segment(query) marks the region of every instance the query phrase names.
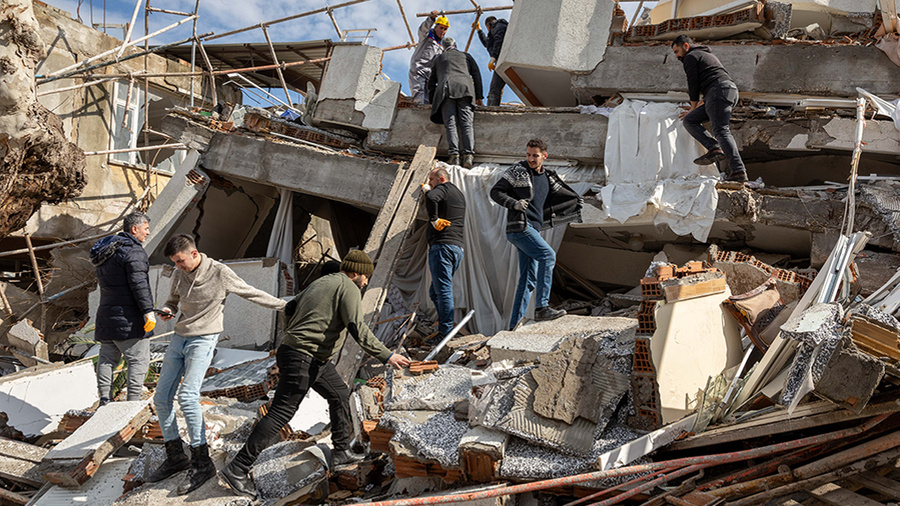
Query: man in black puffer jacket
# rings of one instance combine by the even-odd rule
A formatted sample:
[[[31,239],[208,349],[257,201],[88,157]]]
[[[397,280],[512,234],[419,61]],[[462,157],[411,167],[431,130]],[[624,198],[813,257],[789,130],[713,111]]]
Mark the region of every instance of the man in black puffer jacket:
[[[488,29],[487,35],[481,29],[480,25],[477,21],[472,25],[478,32],[479,38],[489,54],[490,58],[488,65],[489,70],[494,73],[490,83],[489,92],[487,98],[487,106],[499,106],[502,98],[502,93],[506,83],[495,70],[496,63],[499,58],[508,24],[505,19],[499,19],[493,16],[489,16],[485,21],[485,24]]]
[[[111,389],[113,372],[123,354],[128,368],[127,401],[141,400],[142,385],[149,366],[150,353],[149,338],[156,322],[148,274],[150,262],[142,244],[149,234],[149,219],[145,214],[136,211],[126,216],[122,232],[102,239],[93,245],[90,252],[91,261],[95,267],[101,294],[100,304],[96,316],[95,339],[101,343],[97,366],[97,381],[101,405],[108,403],[112,397]]]

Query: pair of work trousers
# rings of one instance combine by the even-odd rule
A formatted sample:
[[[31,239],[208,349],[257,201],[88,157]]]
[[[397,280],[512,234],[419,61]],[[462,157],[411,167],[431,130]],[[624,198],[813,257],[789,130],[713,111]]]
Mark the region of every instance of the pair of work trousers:
[[[113,398],[112,386],[113,372],[119,363],[120,359],[124,356],[127,367],[127,401],[141,401],[142,386],[149,367],[150,357],[150,344],[148,338],[138,338],[125,340],[102,341],[98,357],[97,368],[97,379],[98,393],[101,400],[109,400]]]
[[[454,327],[454,304],[452,278],[459,267],[463,256],[463,250],[459,245],[445,244],[434,244],[429,247],[428,262],[432,278],[432,282],[429,291],[430,298],[434,304],[438,315],[439,323],[438,332],[445,337]]]
[[[487,97],[487,106],[499,106],[501,102],[503,90],[506,85],[505,81],[500,76],[495,70],[490,83],[488,96]]]
[[[729,173],[745,171],[745,167],[734,139],[730,130],[730,117],[734,106],[738,104],[739,94],[736,85],[730,81],[722,81],[711,86],[704,97],[704,104],[685,115],[683,122],[686,130],[709,151],[717,148],[721,149],[729,163]],[[711,122],[712,136],[703,125],[707,121]]]
[[[462,132],[462,154],[474,155],[474,108],[471,97],[457,99],[445,98],[441,105],[441,112],[446,131],[448,146],[448,155],[460,155],[460,137],[456,127]]]
[[[234,459],[234,463],[244,470],[249,471],[258,456],[264,449],[280,440],[279,431],[292,419],[304,397],[311,388],[328,400],[331,421],[333,446],[335,451],[348,450],[350,445],[351,425],[349,403],[349,389],[337,372],[333,363],[320,361],[287,345],[281,344],[276,353],[276,361],[279,371],[279,379],[271,405],[266,415],[257,422],[246,443]]]
[[[168,345],[154,396],[154,402],[164,440],[172,441],[180,438],[173,406],[176,395],[187,426],[191,446],[196,447],[206,444],[206,429],[202,410],[199,400],[201,387],[214,355],[218,334],[185,337],[175,333]]]
[[[520,319],[524,317],[533,291],[536,295],[535,308],[542,308],[548,306],[556,257],[555,252],[532,224],[528,223],[526,230],[522,232],[507,234],[507,239],[518,249],[519,271],[518,285],[514,300],[513,311],[508,328],[513,329]]]

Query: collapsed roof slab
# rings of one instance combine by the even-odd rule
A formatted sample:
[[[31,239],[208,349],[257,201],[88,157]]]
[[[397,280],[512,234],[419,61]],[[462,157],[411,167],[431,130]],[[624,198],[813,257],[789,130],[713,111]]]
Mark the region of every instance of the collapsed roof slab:
[[[213,130],[182,116],[170,114],[163,119],[162,128],[166,134],[202,152],[201,166],[222,175],[267,184],[372,210],[380,209],[389,192],[400,164],[359,156],[353,156],[288,142],[278,142],[257,136],[234,134]]]
[[[857,86],[877,95],[892,95],[897,93],[896,83],[900,80],[900,67],[894,65],[882,51],[873,46],[831,45],[820,44],[812,45],[787,44],[781,45],[744,44],[740,45],[710,45],[711,49],[728,71],[741,92],[807,94],[811,95],[855,97]],[[650,92],[687,91],[687,83],[681,63],[673,55],[668,45],[608,47],[603,60],[590,74],[573,76],[571,82],[579,103],[591,104],[595,96],[608,97],[620,92]]]
[[[480,156],[505,156],[524,157],[526,140],[537,137],[547,141],[552,158],[573,160],[590,165],[602,164],[608,120],[605,116],[592,114],[580,114],[577,108],[518,109],[514,108],[478,108],[475,113],[474,126],[476,152]],[[368,148],[391,153],[404,154],[413,154],[421,142],[423,132],[441,136],[437,153],[446,155],[447,147],[444,125],[430,122],[430,108],[420,107],[406,107],[398,109],[390,129],[369,132],[366,142]]]

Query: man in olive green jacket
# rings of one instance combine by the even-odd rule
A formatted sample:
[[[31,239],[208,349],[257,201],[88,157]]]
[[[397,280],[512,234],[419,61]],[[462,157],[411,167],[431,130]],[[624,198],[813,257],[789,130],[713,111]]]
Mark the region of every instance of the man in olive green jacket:
[[[256,498],[256,489],[250,474],[250,469],[261,451],[275,442],[281,429],[291,420],[309,389],[313,389],[328,401],[331,421],[334,465],[341,465],[362,458],[350,451],[351,427],[348,387],[340,377],[331,361],[344,344],[344,328],[357,341],[362,349],[374,357],[399,369],[409,365],[409,359],[393,353],[380,342],[362,320],[361,293],[374,269],[371,259],[363,251],[355,250],[348,253],[341,264],[341,272],[325,275],[312,283],[285,308],[286,313],[293,311],[288,317],[283,343],[275,353],[280,376],[273,400],[267,414],[256,424],[245,445],[230,464],[223,469],[221,475],[233,491],[252,498]]]

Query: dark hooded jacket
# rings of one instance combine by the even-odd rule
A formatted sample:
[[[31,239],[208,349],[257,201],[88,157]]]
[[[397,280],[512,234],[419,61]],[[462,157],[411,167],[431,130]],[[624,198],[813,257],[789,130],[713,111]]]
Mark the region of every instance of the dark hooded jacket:
[[[687,79],[690,101],[699,102],[701,93],[705,96],[710,88],[715,84],[732,80],[717,57],[711,53],[709,47],[701,45],[692,45],[687,54],[681,59]]]
[[[531,201],[534,191],[532,181],[533,170],[529,167],[527,161],[522,161],[507,169],[490,191],[490,196],[494,201],[507,209],[507,222],[506,233],[518,233],[526,230],[528,221],[525,211],[517,211],[513,207],[517,201],[523,199]],[[542,230],[558,225],[582,221],[581,211],[583,204],[583,199],[560,178],[555,171],[544,167],[549,181],[549,191],[544,204]]]
[[[152,335],[143,331],[144,315],[154,309],[149,280],[149,260],[146,252],[139,241],[132,234],[121,232],[98,240],[90,249],[90,258],[95,268],[101,295],[100,303],[96,316],[95,339],[99,341],[108,341],[134,339]]]
[[[504,19],[497,19],[491,29],[490,29],[486,35],[483,30],[479,29],[478,32],[479,38],[486,49],[490,57],[498,59],[500,54],[508,25],[508,22]]]
[[[446,50],[435,58],[431,74],[427,83],[427,91],[432,105],[430,118],[433,123],[443,124],[442,105],[446,99],[460,99],[469,98],[473,100],[483,100],[483,87],[481,74],[476,62],[470,54],[459,50],[454,47]]]

